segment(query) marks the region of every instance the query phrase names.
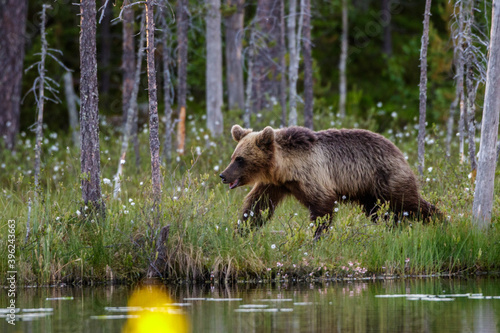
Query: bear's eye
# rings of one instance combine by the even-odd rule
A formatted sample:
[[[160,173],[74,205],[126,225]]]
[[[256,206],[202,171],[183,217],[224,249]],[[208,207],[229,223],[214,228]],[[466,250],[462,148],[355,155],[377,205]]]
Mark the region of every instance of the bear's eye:
[[[244,159],[240,156],[239,156],[235,158],[235,162],[240,163],[240,164],[244,162]]]

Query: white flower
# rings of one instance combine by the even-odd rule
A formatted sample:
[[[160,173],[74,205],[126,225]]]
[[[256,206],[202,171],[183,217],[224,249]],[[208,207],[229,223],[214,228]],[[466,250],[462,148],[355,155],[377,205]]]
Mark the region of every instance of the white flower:
[[[77,216],[80,216],[81,214],[81,213],[78,209],[76,212]]]
[[[132,198],[128,198],[130,199],[128,200],[130,203],[134,201],[133,200]]]
[[[339,208],[337,207],[333,210],[336,212],[338,212]]]
[[[384,105],[382,103],[380,100],[377,104],[377,107],[380,108]]]
[[[345,194],[344,196],[343,194],[342,199],[345,200],[346,198]]]
[[[144,184],[142,181],[138,184],[141,186]]]
[[[111,180],[107,178],[103,178],[103,183],[107,185],[111,185]]]
[[[218,172],[219,170],[219,166],[217,165],[215,166],[214,166],[213,170],[214,168],[214,171]]]
[[[275,243],[274,245],[273,243],[271,246],[271,249],[275,249],[276,247]]]
[[[434,167],[429,167],[428,170],[428,172],[432,172],[433,168]]]
[[[397,117],[397,113],[396,112],[392,112],[391,115],[394,119],[395,118]]]
[[[123,159],[121,159],[120,162],[121,165],[125,164],[126,161]]]

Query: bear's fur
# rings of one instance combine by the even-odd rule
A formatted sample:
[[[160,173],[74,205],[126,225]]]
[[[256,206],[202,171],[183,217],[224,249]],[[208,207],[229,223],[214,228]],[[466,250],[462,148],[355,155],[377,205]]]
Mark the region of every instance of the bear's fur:
[[[304,127],[292,127],[275,130],[269,126],[257,133],[234,124],[231,132],[234,140],[238,142],[229,165],[220,175],[224,183],[228,183],[231,189],[245,185],[254,185],[252,189],[245,199],[243,207],[243,220],[251,219],[252,225],[261,226],[264,222],[261,212],[268,210],[268,218],[271,217],[276,207],[285,196],[292,195],[310,211],[310,218],[314,221],[319,217],[330,216],[330,222],[335,203],[346,200],[359,203],[366,214],[376,220],[379,204],[388,202],[391,210],[397,214],[408,215],[426,220],[439,212],[435,206],[429,203],[420,196],[416,177],[401,152],[391,141],[380,135],[367,130],[355,129],[332,129],[315,132]],[[318,226],[315,233],[316,240],[328,226],[329,222]]]

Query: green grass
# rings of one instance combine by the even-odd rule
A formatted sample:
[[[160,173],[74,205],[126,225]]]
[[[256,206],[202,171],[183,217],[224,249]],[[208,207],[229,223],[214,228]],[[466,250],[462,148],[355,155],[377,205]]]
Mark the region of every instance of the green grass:
[[[152,209],[147,130],[140,133],[142,151],[140,168],[135,168],[132,148],[128,154],[119,200],[112,199],[113,186],[101,183],[107,215],[103,218],[96,217],[81,202],[79,150],[70,146],[70,138],[63,134],[55,138],[47,133],[42,160],[42,185],[36,203],[33,188],[33,137],[23,137],[15,155],[3,151],[0,156],[0,221],[0,275],[3,280],[10,269],[7,265],[7,220],[16,219],[16,266],[19,284],[82,283],[104,282],[110,279],[129,282],[144,278],[150,262],[155,260],[156,239],[162,226],[171,225],[164,276],[171,281],[217,281],[322,278],[355,278],[385,275],[442,274],[473,274],[479,272],[495,272],[500,270],[499,191],[496,189],[492,227],[484,232],[477,230],[471,222],[473,187],[467,164],[459,164],[455,146],[452,158],[445,158],[443,130],[438,126],[429,130],[429,138],[435,141],[426,145],[426,172],[422,181],[422,195],[441,209],[448,218],[448,223],[437,222],[426,225],[410,220],[397,224],[382,221],[374,225],[356,205],[340,203],[330,231],[318,242],[313,241],[314,226],[310,225],[307,210],[292,199],[287,199],[277,210],[273,219],[262,228],[243,237],[235,232],[243,197],[250,189],[242,188],[231,191],[221,183],[218,175],[228,163],[234,146],[229,131],[233,121],[226,119],[226,133],[219,139],[205,138],[204,119],[191,119],[188,124],[186,155],[161,168],[164,178],[162,199],[157,220]],[[106,125],[101,127],[102,178],[113,179],[119,157],[119,134]],[[383,127],[393,129],[381,134],[391,139],[407,156],[412,167],[416,170],[416,130],[411,126],[400,129],[393,118],[392,124],[386,122]],[[358,119],[347,119],[341,126],[332,114],[321,114],[321,124],[334,122],[335,127],[352,127]],[[378,129],[376,116],[358,122],[361,128]],[[28,200],[32,201],[30,217],[31,231],[27,239]],[[262,120],[257,129],[262,128],[269,123]]]

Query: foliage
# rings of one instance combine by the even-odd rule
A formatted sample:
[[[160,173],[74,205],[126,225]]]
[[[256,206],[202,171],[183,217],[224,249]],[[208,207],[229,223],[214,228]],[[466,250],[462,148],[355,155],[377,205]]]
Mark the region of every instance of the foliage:
[[[157,221],[153,219],[149,159],[144,149],[141,167],[136,169],[130,154],[127,160],[119,200],[112,200],[112,181],[119,156],[119,134],[113,126],[101,125],[102,188],[107,210],[105,218],[99,221],[81,201],[79,153],[75,148],[67,147],[70,137],[53,132],[47,135],[43,144],[40,203],[32,205],[30,217],[32,230],[25,244],[28,202],[33,186],[32,172],[33,138],[23,135],[16,154],[1,152],[0,195],[0,217],[2,221],[16,219],[17,268],[20,283],[41,285],[54,282],[85,283],[109,280],[134,281],[144,277],[150,262],[154,261],[157,236],[162,226],[170,224],[170,234],[167,244],[167,264],[165,277],[172,281],[200,281],[314,278],[357,278],[378,275],[437,274],[464,274],[498,270],[500,261],[500,233],[498,221],[500,203],[498,189],[494,208],[492,228],[486,232],[477,231],[471,224],[470,214],[473,197],[473,180],[469,178],[468,164],[458,164],[458,147],[454,145],[452,157],[444,158],[444,130],[436,125],[428,134],[426,151],[428,164],[422,184],[422,192],[425,198],[439,207],[449,218],[444,222],[437,221],[427,225],[411,220],[398,221],[381,219],[377,224],[372,223],[356,205],[339,203],[334,221],[328,233],[318,242],[313,241],[314,227],[308,219],[308,211],[292,199],[286,200],[269,223],[243,237],[235,232],[242,200],[249,188],[230,191],[220,181],[218,175],[229,161],[234,145],[228,129],[242,116],[234,111],[226,122],[226,135],[214,141],[208,134],[203,117],[189,115],[187,143],[189,153],[162,167],[163,182],[163,198],[160,206],[161,218]],[[404,152],[414,169],[416,160],[416,131],[413,125],[400,127],[397,117],[373,106],[367,119],[346,117],[343,124],[329,108],[317,108],[315,122],[323,127],[359,127],[380,130]],[[0,255],[7,257],[7,232],[0,232]],[[139,136],[142,148],[147,146],[148,132],[145,126]],[[263,115],[255,129],[262,128],[271,121]],[[7,272],[6,261],[0,261],[0,272]]]

